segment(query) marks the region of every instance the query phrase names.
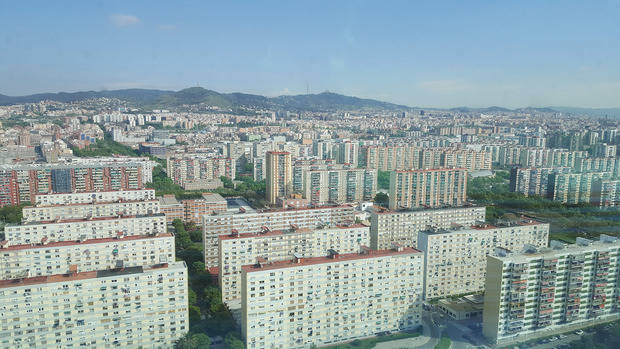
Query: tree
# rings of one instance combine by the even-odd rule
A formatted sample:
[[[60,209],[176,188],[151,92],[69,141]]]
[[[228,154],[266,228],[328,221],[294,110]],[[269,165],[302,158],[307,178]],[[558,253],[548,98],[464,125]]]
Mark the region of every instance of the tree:
[[[379,189],[389,189],[390,173],[389,171],[378,171],[377,176],[377,184]]]
[[[229,332],[225,337],[224,342],[229,349],[244,349],[244,345],[243,343],[237,336],[234,332]]]
[[[209,349],[211,344],[211,340],[206,334],[200,333],[187,333],[184,337],[180,338],[175,344],[175,349]]]
[[[385,206],[386,205],[389,203],[389,198],[387,194],[386,193],[378,192],[375,197],[374,200],[375,203],[381,205]]]

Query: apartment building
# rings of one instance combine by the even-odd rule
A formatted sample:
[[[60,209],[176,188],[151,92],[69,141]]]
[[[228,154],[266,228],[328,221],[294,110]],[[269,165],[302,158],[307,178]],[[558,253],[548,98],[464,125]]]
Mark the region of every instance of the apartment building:
[[[144,187],[143,163],[123,162],[113,163],[99,162],[68,164],[55,164],[51,163],[24,165],[0,165],[0,182],[3,186],[0,190],[0,195],[4,195],[0,199],[0,203],[9,203],[13,205],[28,202],[35,202],[36,194],[87,192],[117,190],[140,189]]]
[[[549,248],[529,248],[524,251],[499,249],[487,259],[483,318],[483,334],[494,343],[500,344],[515,341],[525,341],[533,338],[576,329],[620,318],[618,310],[618,290],[620,286],[620,242],[617,238],[601,235],[599,242],[578,237],[575,244],[569,245],[552,240]]]
[[[184,208],[184,220],[198,224],[202,224],[202,216],[207,215],[224,212],[227,210],[227,201],[220,195],[216,193],[203,193],[201,198],[197,199],[190,199],[182,200],[181,202]]]
[[[423,254],[411,248],[399,248],[392,250],[374,251],[367,249],[360,253],[342,254],[332,250],[327,257],[306,258],[298,257],[291,261],[260,263],[243,267],[242,278],[242,331],[247,349],[262,348],[307,348],[338,343],[376,335],[388,331],[397,331],[417,328],[421,323]]]
[[[594,182],[592,186],[591,201],[592,203],[601,207],[614,207],[620,205],[620,180],[601,180],[599,179]]]
[[[180,219],[181,220],[185,219],[185,209],[183,204],[178,201],[174,195],[164,195],[159,198],[161,212],[165,214],[167,223],[170,224],[176,219]]]
[[[219,235],[219,281],[222,294],[222,300],[228,305],[229,309],[241,309],[241,266],[254,263],[259,259],[268,262],[272,262],[284,260],[289,260],[295,256],[299,256],[304,258],[325,256],[328,250],[332,249],[344,253],[350,253],[359,252],[361,247],[369,245],[369,228],[361,225],[353,225],[349,226],[339,226],[320,229],[298,229],[294,228],[284,231],[269,231],[266,227],[262,232],[241,234],[234,232],[229,235]]]
[[[572,169],[569,167],[562,167],[536,168],[533,167],[529,168],[512,168],[510,174],[510,182],[509,187],[510,191],[520,193],[526,196],[541,196],[546,197],[548,194],[549,175],[556,173],[570,173]]]
[[[32,222],[28,222],[16,225],[5,225],[5,240],[1,242],[5,246],[39,243],[48,243],[60,241],[73,241],[133,235],[154,235],[166,233],[166,216],[162,213],[157,214],[130,216],[78,219]]]
[[[275,205],[278,197],[285,197],[292,193],[292,166],[291,153],[278,151],[269,151],[266,155],[266,167],[265,171],[266,187],[266,200],[270,205]]]
[[[612,179],[612,172],[589,172],[587,173],[556,173],[549,176],[548,193],[548,197],[552,200],[568,204],[590,203],[592,200],[592,187],[593,183],[599,180],[605,180]]]
[[[372,200],[377,190],[377,170],[366,169],[323,167],[315,167],[307,169],[303,176],[303,182],[302,191],[304,198],[309,200],[312,205],[319,206],[327,204],[338,204],[358,202]]]
[[[63,204],[26,206],[22,210],[22,222],[51,221],[61,219],[98,218],[105,217],[119,216],[142,215],[155,214],[160,212],[159,200],[155,199],[151,200],[122,201],[112,202],[101,202],[89,204]]]
[[[610,158],[612,157],[603,158],[598,157],[594,158],[583,158],[577,159],[574,166],[575,172],[611,172],[613,177],[620,178],[620,157]]]
[[[135,190],[105,191],[89,192],[59,193],[41,194],[35,195],[33,202],[35,206],[42,205],[59,205],[82,204],[89,204],[113,202],[124,201],[128,201],[151,200],[155,199],[155,190],[151,189],[137,189]]]
[[[218,267],[218,247],[219,241],[218,236],[231,234],[234,228],[239,234],[252,233],[260,233],[264,226],[273,231],[290,229],[292,225],[302,229],[306,228],[313,229],[318,227],[350,223],[355,221],[354,208],[348,204],[340,206],[313,208],[275,210],[260,212],[247,212],[244,208],[240,212],[203,216],[203,233],[205,264],[207,268]]]
[[[371,249],[388,249],[395,244],[406,247],[417,247],[417,238],[419,232],[430,228],[443,229],[448,229],[456,225],[471,226],[485,221],[486,213],[486,207],[481,207],[472,206],[468,207],[464,207],[441,209],[431,209],[400,211],[390,211],[376,207],[371,213],[370,244]]]
[[[418,248],[423,251],[425,256],[424,289],[426,299],[433,299],[446,297],[483,290],[487,255],[492,254],[496,247],[501,247],[513,250],[519,250],[528,245],[539,247],[546,247],[549,233],[549,224],[523,219],[518,221],[495,226],[487,224],[474,225],[473,227],[448,230],[431,230],[420,232],[418,238]]]
[[[195,187],[208,186],[209,181],[219,181],[222,176],[232,179],[235,179],[236,169],[235,159],[230,157],[212,156],[207,154],[193,153],[184,153],[182,154],[175,154],[167,158],[167,175],[177,184],[183,187]]]
[[[389,207],[391,210],[424,207],[461,206],[466,202],[467,196],[466,192],[467,182],[467,171],[463,169],[432,169],[428,170],[393,171],[390,176]]]
[[[3,306],[0,310],[0,347],[8,348],[91,347],[119,347],[128,348],[151,347],[172,347],[175,342],[188,331],[187,269],[184,262],[173,262],[146,267],[138,266],[111,270],[89,271],[73,271],[69,273],[0,281],[0,302]]]
[[[154,236],[141,235],[121,236],[114,238],[108,238],[90,239],[82,241],[63,241],[38,244],[31,244],[4,246],[0,247],[0,254],[3,263],[0,263],[0,280],[16,279],[25,277],[46,276],[68,273],[76,267],[81,271],[95,271],[142,265],[152,265],[162,263],[170,263],[175,261],[175,243],[173,235],[164,233]]]
[[[420,169],[453,168],[462,168],[472,171],[491,169],[492,160],[491,154],[484,150],[462,149],[451,147],[422,147],[418,144],[410,144],[406,145],[382,146],[369,146],[365,148],[366,154],[366,168],[376,169],[384,171]]]

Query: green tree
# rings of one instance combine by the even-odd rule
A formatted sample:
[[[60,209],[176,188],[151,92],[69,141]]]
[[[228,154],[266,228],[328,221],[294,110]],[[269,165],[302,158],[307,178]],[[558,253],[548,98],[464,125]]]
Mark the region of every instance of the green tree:
[[[225,337],[224,342],[228,349],[244,349],[245,347],[243,343],[234,332],[229,332]]]
[[[390,176],[390,172],[388,171],[378,171],[377,176],[377,184],[379,189],[383,189],[388,190],[389,188]]]
[[[211,344],[211,340],[206,334],[202,333],[188,333],[174,344],[176,349],[209,349]]]
[[[374,199],[374,203],[384,206],[387,206],[389,202],[389,198],[387,194],[385,193],[380,192],[378,193],[377,193]]]

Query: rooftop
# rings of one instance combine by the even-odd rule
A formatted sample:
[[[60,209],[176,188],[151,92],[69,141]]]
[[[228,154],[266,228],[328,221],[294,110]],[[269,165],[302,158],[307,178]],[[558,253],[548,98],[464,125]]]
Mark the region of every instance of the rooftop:
[[[363,252],[358,253],[340,254],[333,254],[329,256],[308,258],[301,258],[284,261],[271,262],[264,264],[254,264],[242,266],[243,271],[248,272],[253,272],[285,268],[296,267],[311,265],[349,261],[373,258],[421,253],[419,250],[412,248],[398,248],[400,249],[377,250],[364,249]]]
[[[248,238],[269,236],[286,235],[298,234],[305,233],[310,233],[315,231],[319,231],[333,229],[342,229],[365,228],[369,228],[362,224],[352,224],[350,225],[340,225],[328,226],[321,228],[298,228],[287,230],[270,230],[266,229],[264,233],[260,232],[254,233],[245,233],[237,234],[233,233],[226,235],[220,235],[218,236],[220,240],[227,240]]]
[[[82,241],[65,241],[51,242],[44,244],[24,244],[12,245],[3,248],[0,244],[0,250],[4,251],[23,250],[27,249],[48,248],[64,247],[67,246],[83,245],[123,241],[131,241],[147,239],[170,237],[174,235],[170,233],[164,233],[152,236],[146,235],[136,235],[124,236],[120,238],[105,238],[89,239]]]
[[[101,221],[107,221],[127,219],[143,218],[156,217],[165,217],[165,213],[153,213],[155,214],[141,215],[132,215],[122,216],[122,215],[111,217],[95,217],[91,218],[69,219],[60,219],[49,221],[24,222],[20,224],[7,224],[6,227],[26,226],[41,225],[55,224],[72,223],[80,222]]]
[[[110,277],[131,274],[137,274],[153,270],[177,266],[185,262],[175,262],[170,265],[167,263],[157,264],[147,268],[140,266],[97,271],[77,272],[62,274],[58,274],[47,276],[39,276],[26,278],[7,280],[0,280],[0,288],[20,287],[23,286],[62,282],[67,282],[88,279]]]

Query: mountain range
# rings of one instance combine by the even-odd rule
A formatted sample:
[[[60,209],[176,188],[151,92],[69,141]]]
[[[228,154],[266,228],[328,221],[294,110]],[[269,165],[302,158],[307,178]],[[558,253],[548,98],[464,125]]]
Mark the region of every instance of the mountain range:
[[[275,97],[241,93],[221,93],[200,87],[192,87],[178,91],[147,89],[126,89],[116,90],[46,93],[23,96],[8,96],[0,94],[0,105],[8,105],[24,103],[34,103],[46,100],[52,100],[60,102],[72,102],[95,98],[118,98],[138,107],[157,108],[172,108],[184,105],[194,105],[201,104],[229,109],[248,107],[297,111],[375,110],[398,111],[411,111],[412,107],[370,99],[365,99],[328,92],[316,94],[294,95],[286,95]],[[620,108],[583,108],[558,106],[538,108],[532,107],[513,109],[494,106],[485,108],[478,108],[460,107],[447,110],[455,112],[469,112],[492,113],[517,111],[522,112],[558,112],[596,117],[620,117]],[[414,109],[426,109],[417,107]]]

